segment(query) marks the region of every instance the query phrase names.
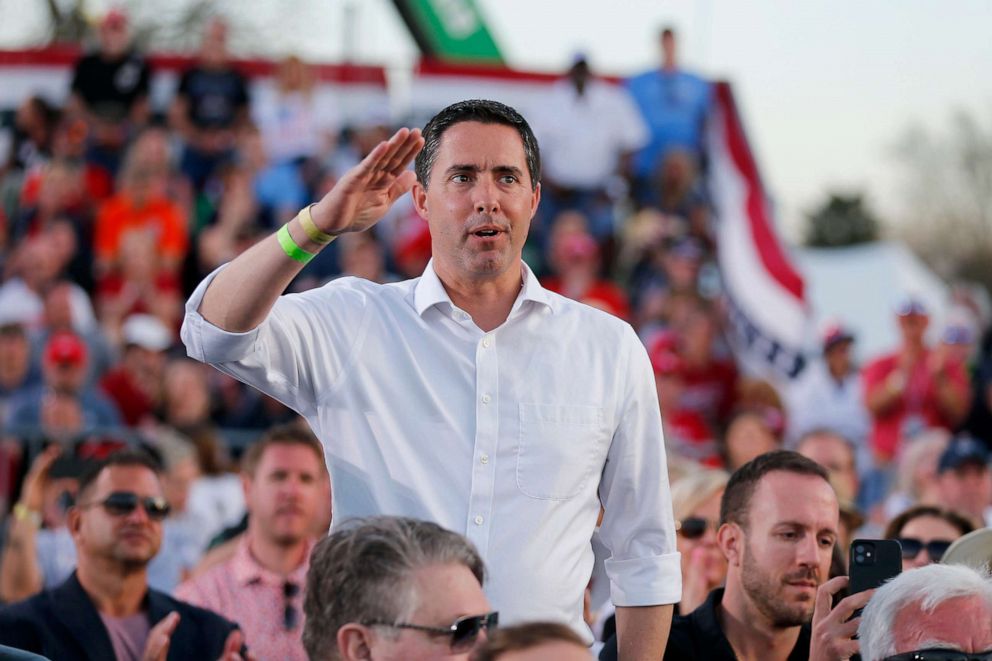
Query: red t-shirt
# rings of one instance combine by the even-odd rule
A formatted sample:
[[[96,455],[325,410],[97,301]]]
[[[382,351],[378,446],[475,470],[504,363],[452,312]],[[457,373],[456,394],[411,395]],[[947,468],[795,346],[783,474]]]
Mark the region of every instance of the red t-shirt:
[[[934,378],[930,367],[931,352],[925,351],[906,376],[906,385],[900,398],[885,411],[872,417],[871,444],[876,453],[887,460],[893,458],[899,449],[904,430],[909,431],[909,427],[939,427],[950,429],[955,422],[947,418],[938,406]],[[863,390],[866,400],[880,388],[884,388],[887,380],[900,366],[900,353],[896,352],[881,357],[867,364],[862,371]],[[963,365],[953,361],[946,368],[947,379],[966,397],[969,387],[969,378]]]
[[[127,294],[126,289],[130,284],[118,273],[112,273],[98,280],[96,295],[98,307]],[[179,279],[174,275],[166,272],[161,272],[155,278],[153,289],[150,294],[160,298],[164,296],[177,297],[181,295]],[[150,301],[145,298],[136,298],[122,315],[125,317],[132,314],[145,313],[155,314]]]
[[[153,411],[153,402],[141,389],[137,387],[126,371],[122,368],[117,368],[107,372],[100,382],[100,387],[116,404],[127,426],[132,427],[137,426],[145,416],[150,415]]]
[[[621,288],[608,281],[598,280],[580,296],[576,300],[604,310],[624,320],[629,320],[630,314],[627,296]],[[562,280],[556,276],[549,276],[541,280],[542,286],[550,291],[564,295]]]
[[[715,436],[703,418],[697,412],[683,409],[663,416],[663,420],[666,439],[673,452],[711,468],[723,468],[723,462]]]
[[[705,419],[721,427],[726,423],[733,408],[736,394],[737,372],[736,367],[729,361],[715,360],[704,366],[693,366],[686,363],[682,372],[684,387],[681,402],[683,408],[697,412]]]

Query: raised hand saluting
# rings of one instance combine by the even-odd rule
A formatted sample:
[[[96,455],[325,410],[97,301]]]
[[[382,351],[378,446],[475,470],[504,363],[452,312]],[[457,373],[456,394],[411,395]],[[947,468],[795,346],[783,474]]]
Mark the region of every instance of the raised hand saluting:
[[[347,172],[324,198],[311,209],[313,219],[318,228],[328,234],[335,235],[347,232],[364,231],[376,223],[399,197],[411,189],[416,179],[414,172],[407,169],[409,164],[424,145],[419,129],[400,128],[388,141],[380,143],[356,166]]]

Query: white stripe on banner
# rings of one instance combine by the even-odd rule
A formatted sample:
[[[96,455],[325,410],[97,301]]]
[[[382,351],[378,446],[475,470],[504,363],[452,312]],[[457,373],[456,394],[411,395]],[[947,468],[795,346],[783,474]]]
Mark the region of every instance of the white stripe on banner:
[[[804,364],[802,349],[811,320],[801,280],[775,230],[765,194],[736,112],[729,86],[722,82],[715,87],[713,112],[708,127],[709,186],[716,214],[718,261],[729,306],[731,327],[729,337],[739,363],[746,373],[776,380],[797,375]]]

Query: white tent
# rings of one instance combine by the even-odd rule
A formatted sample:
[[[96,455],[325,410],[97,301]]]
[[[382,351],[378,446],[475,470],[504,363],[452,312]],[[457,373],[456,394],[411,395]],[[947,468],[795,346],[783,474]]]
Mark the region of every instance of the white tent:
[[[807,346],[813,356],[819,349],[818,333],[829,320],[838,320],[853,329],[858,337],[855,346],[856,356],[862,362],[896,347],[899,341],[894,312],[896,305],[908,295],[912,294],[924,302],[931,314],[929,334],[932,340],[936,339],[944,325],[947,314],[948,289],[941,279],[904,245],[896,242],[878,242],[846,248],[795,249],[793,256],[805,279],[807,298],[812,309],[813,322]]]

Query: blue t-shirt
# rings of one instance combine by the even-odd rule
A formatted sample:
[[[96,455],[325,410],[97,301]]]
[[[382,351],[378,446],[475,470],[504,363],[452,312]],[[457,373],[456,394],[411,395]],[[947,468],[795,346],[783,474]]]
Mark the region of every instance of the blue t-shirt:
[[[253,182],[255,195],[267,220],[277,217],[280,211],[290,210],[294,213],[306,204],[308,200],[306,187],[297,167],[288,163],[270,165],[258,174]],[[274,227],[275,221],[267,223]]]
[[[651,133],[650,142],[635,155],[633,167],[636,177],[646,178],[653,176],[660,166],[667,152],[673,148],[684,148],[698,155],[702,150],[702,133],[711,102],[712,92],[710,83],[695,75],[682,71],[652,70],[628,79],[626,85],[634,101],[640,110]]]

